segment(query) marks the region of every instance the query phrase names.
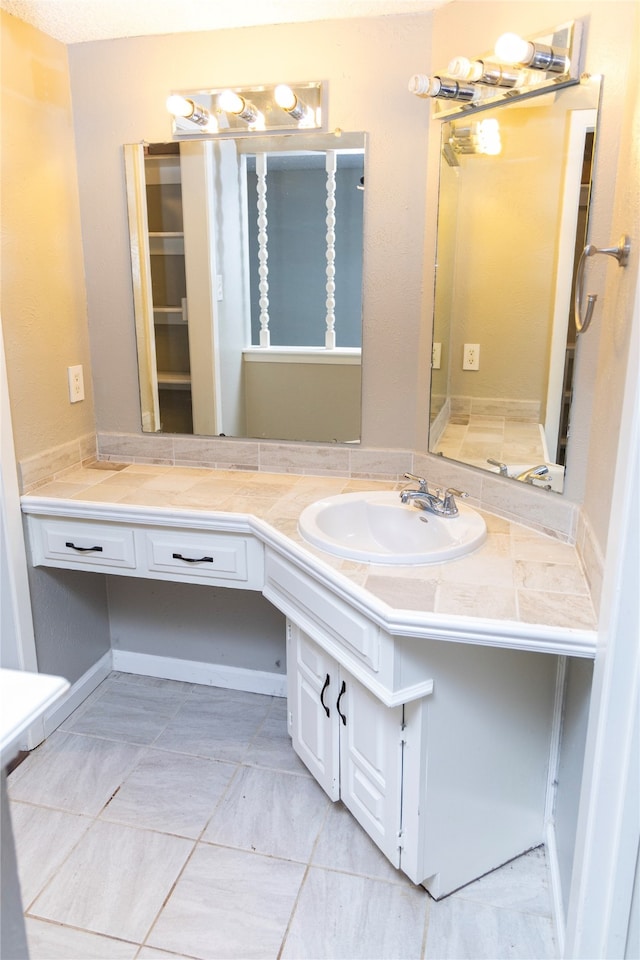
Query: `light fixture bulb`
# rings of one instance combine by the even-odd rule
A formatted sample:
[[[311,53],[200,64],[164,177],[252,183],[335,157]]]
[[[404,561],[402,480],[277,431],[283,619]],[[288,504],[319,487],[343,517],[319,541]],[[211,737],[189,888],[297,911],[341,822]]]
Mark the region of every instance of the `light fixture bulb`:
[[[409,79],[408,88],[410,93],[423,98],[431,97],[469,101],[477,100],[480,96],[480,90],[469,83],[462,83],[455,79],[444,76],[429,76],[422,74],[417,74]]]
[[[288,112],[292,111],[295,107],[297,102],[297,97],[291,88],[285,84],[279,84],[274,91],[274,97],[275,101],[279,107]]]
[[[233,90],[225,90],[218,97],[218,106],[226,113],[235,115],[246,122],[250,129],[264,129],[264,117],[253,103],[232,91]]]
[[[565,51],[556,49],[543,43],[528,41],[513,33],[506,33],[500,37],[496,43],[495,50],[496,56],[501,60],[510,64],[518,64],[536,70],[554,73],[563,73],[569,71],[570,63]]]
[[[515,33],[504,33],[497,41],[495,47],[495,53],[499,60],[512,64],[528,64],[531,60],[535,52],[535,46],[530,42],[525,40]]]
[[[173,116],[178,117],[189,118],[193,112],[194,102],[178,94],[168,96],[166,103],[166,108]]]
[[[191,99],[178,94],[174,94],[169,96],[166,102],[166,106],[169,112],[177,119],[185,119],[202,127],[207,127],[211,119],[211,115],[207,109]]]
[[[471,82],[475,82],[481,78],[483,73],[483,65],[481,61],[470,61],[467,57],[457,56],[449,64],[447,68],[447,74],[452,77],[458,80],[465,80]]]
[[[310,126],[314,123],[313,111],[294,92],[287,84],[279,84],[274,91],[274,97],[276,104],[301,126]]]
[[[218,96],[218,102],[221,109],[228,113],[240,115],[244,108],[245,102],[242,97],[230,90],[225,90]]]

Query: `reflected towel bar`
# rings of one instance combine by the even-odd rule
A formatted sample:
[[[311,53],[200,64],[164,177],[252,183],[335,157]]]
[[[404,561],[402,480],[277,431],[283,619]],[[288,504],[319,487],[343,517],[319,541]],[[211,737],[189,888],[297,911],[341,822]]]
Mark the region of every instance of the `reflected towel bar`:
[[[625,267],[628,262],[630,250],[630,238],[626,235],[621,235],[618,247],[598,248],[592,244],[587,244],[581,254],[578,265],[575,288],[575,296],[574,315],[577,334],[583,333],[589,328],[598,294],[587,294],[587,304],[584,319],[582,319],[582,300],[585,264],[588,257],[598,254],[603,254],[611,256],[617,259],[619,266]]]

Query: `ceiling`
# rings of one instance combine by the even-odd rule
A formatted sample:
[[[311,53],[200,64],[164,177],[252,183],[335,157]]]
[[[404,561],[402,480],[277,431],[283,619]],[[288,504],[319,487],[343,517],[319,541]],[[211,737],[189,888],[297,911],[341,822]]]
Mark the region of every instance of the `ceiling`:
[[[428,11],[442,5],[448,0],[0,0],[0,7],[59,41],[70,43],[148,35],[212,30],[270,24],[418,13]]]

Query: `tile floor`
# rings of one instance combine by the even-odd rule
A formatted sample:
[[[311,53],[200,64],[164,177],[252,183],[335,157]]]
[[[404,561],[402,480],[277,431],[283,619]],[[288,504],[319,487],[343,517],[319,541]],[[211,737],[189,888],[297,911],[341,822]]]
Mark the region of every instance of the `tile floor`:
[[[286,731],[284,699],[117,673],[111,674],[72,716],[10,775],[9,788],[31,960],[149,960],[165,958],[403,958],[474,958],[553,958],[555,953],[545,857],[541,847],[437,903],[390,866],[340,803],[332,804],[293,753]]]

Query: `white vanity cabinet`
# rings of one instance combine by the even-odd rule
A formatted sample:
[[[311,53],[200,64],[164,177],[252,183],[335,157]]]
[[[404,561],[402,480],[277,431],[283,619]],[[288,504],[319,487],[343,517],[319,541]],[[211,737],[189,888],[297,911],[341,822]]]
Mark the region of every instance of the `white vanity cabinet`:
[[[297,626],[287,621],[287,638],[288,726],[294,749],[332,800],[341,800],[393,864],[400,867],[403,728],[403,707],[388,708]]]
[[[558,661],[545,637],[545,651],[505,645],[507,629],[491,642],[477,640],[463,617],[450,624],[426,613],[420,622],[407,611],[387,613],[361,590],[333,575],[333,571],[260,525],[233,514],[160,510],[141,506],[40,502],[35,497],[24,504],[34,565],[257,590],[287,618],[287,671],[288,723],[294,749],[332,800],[341,799],[390,862],[438,899],[545,841],[545,816],[550,816],[552,757],[560,722],[556,683]]]

